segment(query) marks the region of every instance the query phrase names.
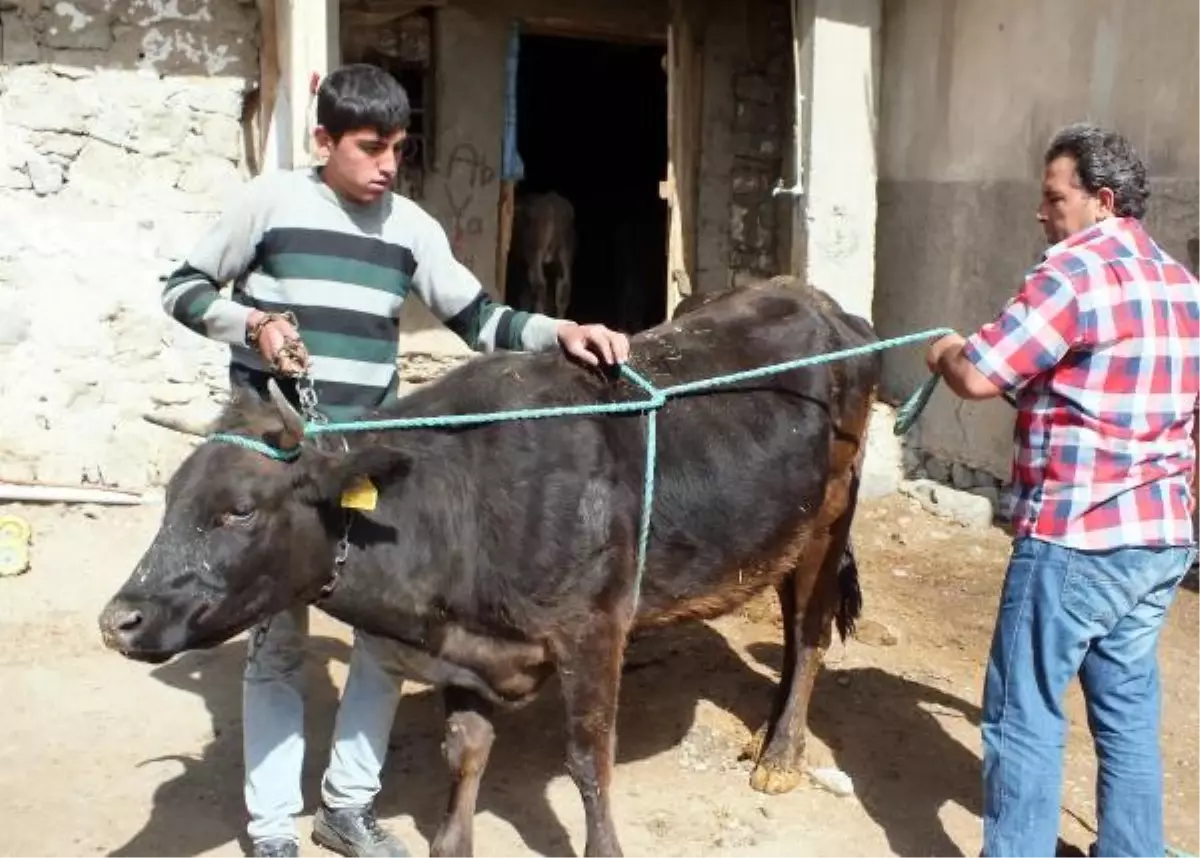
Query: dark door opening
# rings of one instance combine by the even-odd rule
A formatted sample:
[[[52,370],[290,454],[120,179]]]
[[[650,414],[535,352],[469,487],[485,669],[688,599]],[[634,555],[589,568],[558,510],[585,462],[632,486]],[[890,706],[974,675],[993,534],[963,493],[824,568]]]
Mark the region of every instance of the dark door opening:
[[[616,43],[580,38],[527,35],[521,36],[517,88],[517,147],[524,165],[524,177],[514,194],[518,208],[528,194],[555,192],[568,200],[574,208],[576,243],[568,317],[581,322],[599,322],[632,334],[663,321],[666,312],[667,204],[659,195],[659,182],[665,177],[667,158],[667,83],[663,63],[665,45]],[[507,298],[514,307],[531,307],[529,281],[521,250],[521,217],[515,217],[507,267]],[[558,268],[546,266],[551,295]]]

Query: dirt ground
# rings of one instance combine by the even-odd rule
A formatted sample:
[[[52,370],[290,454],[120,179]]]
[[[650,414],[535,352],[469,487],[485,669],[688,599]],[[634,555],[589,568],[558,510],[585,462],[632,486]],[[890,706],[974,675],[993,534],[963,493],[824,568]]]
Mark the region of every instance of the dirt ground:
[[[866,606],[860,636],[832,648],[811,709],[808,757],[812,767],[836,766],[853,779],[855,795],[841,798],[809,782],[791,794],[771,798],[752,792],[739,751],[766,713],[781,657],[781,635],[769,598],[716,623],[691,625],[641,640],[630,652],[622,696],[614,808],[627,855],[974,855],[980,848],[979,708],[982,672],[1009,542],[1002,531],[971,532],[928,516],[910,501],[895,497],[865,505],[855,527]],[[26,515],[35,529],[34,569],[20,578],[0,579],[0,792],[8,809],[0,834],[0,853],[35,855],[237,855],[242,848],[240,686],[245,638],[154,668],[103,651],[94,622],[102,603],[129,573],[156,526],[159,509],[6,508]],[[577,793],[565,773],[560,705],[553,684],[531,708],[502,716],[477,818],[476,850],[479,855],[581,854],[584,816]],[[1197,853],[1198,613],[1194,580],[1177,598],[1161,647],[1168,840],[1176,849]],[[425,855],[444,803],[447,780],[440,758],[440,697],[429,688],[412,685],[401,704],[379,804],[380,815],[417,853]],[[311,814],[348,652],[347,628],[316,612],[309,670],[309,748],[305,787]],[[1092,839],[1094,762],[1077,687],[1073,689],[1062,812],[1063,838],[1084,849]],[[309,817],[301,821],[305,854],[324,854],[307,840]]]

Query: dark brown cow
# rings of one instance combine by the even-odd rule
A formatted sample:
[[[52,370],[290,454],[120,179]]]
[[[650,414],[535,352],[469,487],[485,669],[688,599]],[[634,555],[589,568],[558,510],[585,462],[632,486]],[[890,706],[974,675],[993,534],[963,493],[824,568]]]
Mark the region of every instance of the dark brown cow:
[[[448,713],[446,756],[453,778],[451,806],[433,845],[434,854],[470,853],[476,792],[492,744],[491,706],[526,703],[555,670],[560,676],[568,721],[568,768],[585,802],[588,855],[620,854],[610,803],[618,689],[625,645],[631,630],[726,614],[766,587],[777,587],[784,612],[785,654],[781,686],[756,754],[752,786],[775,794],[799,783],[810,694],[835,620],[843,636],[859,610],[857,572],[847,547],[868,418],[881,368],[877,355],[808,368],[671,401],[659,414],[657,483],[647,567],[634,611],[636,560],[647,421],[638,414],[495,423],[474,428],[347,435],[350,451],[303,442],[298,460],[286,464],[228,443],[206,442],[191,454],[170,481],[162,526],[134,572],[99,617],[105,643],[132,658],[160,662],[186,649],[214,646],[287,606],[309,602],[365,632],[394,641],[414,678],[445,687]],[[660,387],[874,342],[871,328],[819,292],[784,281],[716,296],[691,312],[634,337],[632,366]],[[629,400],[644,395],[630,384],[572,364],[559,354],[494,353],[471,362],[394,405],[385,416],[437,415]],[[239,401],[227,411],[221,428],[288,449],[301,445],[302,422],[275,388],[275,404]],[[366,473],[379,486],[378,508],[346,518],[337,501],[348,482]],[[345,520],[351,521],[349,557],[331,592],[322,599]]]
[[[568,200],[553,191],[542,194],[531,194],[521,199],[516,208],[516,249],[522,256],[532,294],[532,310],[562,318],[566,316],[571,297],[573,267],[577,240],[576,236],[574,208]],[[554,294],[550,296],[545,267],[552,262],[557,269]]]

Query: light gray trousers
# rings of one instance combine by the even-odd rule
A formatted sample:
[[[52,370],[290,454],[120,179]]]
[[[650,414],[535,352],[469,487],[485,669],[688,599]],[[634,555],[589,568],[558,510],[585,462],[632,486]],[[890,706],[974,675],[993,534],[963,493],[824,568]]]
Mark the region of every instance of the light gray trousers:
[[[303,810],[301,776],[305,753],[303,671],[309,626],[308,605],[272,617],[265,635],[256,645],[257,629],[252,631],[243,684],[243,747],[245,771],[244,796],[250,819],[247,831],[253,841],[278,838],[298,839],[295,817]],[[380,773],[385,760],[392,723],[400,699],[401,677],[387,641],[356,631],[345,689],[336,716],[330,760],[321,783],[321,800],[332,809],[371,805],[380,788]]]

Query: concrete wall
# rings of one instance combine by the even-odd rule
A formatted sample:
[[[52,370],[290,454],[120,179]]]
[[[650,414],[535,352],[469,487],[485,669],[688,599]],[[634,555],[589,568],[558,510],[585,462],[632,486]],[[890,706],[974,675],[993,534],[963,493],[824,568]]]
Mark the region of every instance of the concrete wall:
[[[878,82],[880,74],[880,35],[883,0],[811,0],[812,17],[802,22],[803,41],[801,86],[805,99],[801,139],[806,143],[804,212],[795,270],[804,272],[809,283],[833,295],[847,311],[871,320],[874,281],[877,175]]]
[[[183,410],[225,387],[225,350],[186,331],[162,314],[159,277],[173,268],[244,177],[242,139],[243,94],[257,76],[257,13],[252,0],[54,0],[0,0],[0,423],[0,478],[58,483],[100,482],[131,487],[159,481],[188,446],[182,437],[143,422],[140,415],[164,403]]]
[[[968,333],[995,316],[1019,286],[1021,275],[1045,246],[1033,214],[1039,198],[1042,153],[1050,137],[1063,124],[1084,118],[1111,125],[1128,135],[1147,160],[1153,183],[1147,226],[1169,252],[1186,261],[1188,241],[1197,237],[1197,164],[1200,97],[1197,80],[1198,7],[1192,0],[1143,3],[1114,0],[1009,0],[888,0],[884,5],[875,321],[882,336],[895,335],[943,325]],[[954,461],[1007,479],[1011,452],[1012,409],[1002,403],[964,404],[944,391],[935,395],[912,440],[940,471]],[[891,397],[903,398],[926,377],[920,348],[887,354],[885,387]]]

